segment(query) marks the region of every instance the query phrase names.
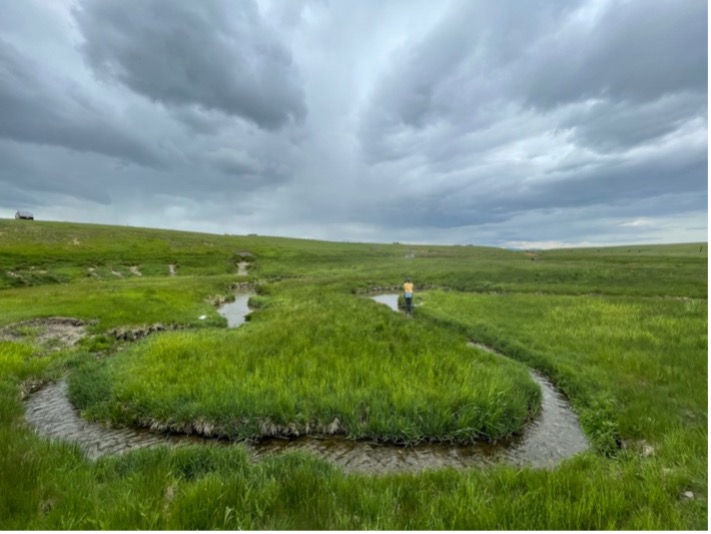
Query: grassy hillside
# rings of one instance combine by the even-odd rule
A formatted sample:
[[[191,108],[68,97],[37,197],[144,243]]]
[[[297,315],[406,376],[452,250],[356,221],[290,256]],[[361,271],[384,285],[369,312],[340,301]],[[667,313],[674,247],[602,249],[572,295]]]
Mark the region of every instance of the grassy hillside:
[[[514,252],[489,247],[340,243],[257,236],[231,236],[79,224],[0,220],[0,487],[0,525],[7,529],[607,529],[684,530],[708,527],[707,243]],[[544,373],[568,396],[593,447],[550,471],[507,466],[380,476],[347,474],[317,458],[293,452],[253,463],[244,447],[156,448],[90,462],[76,446],[40,439],[25,425],[21,395],[45,381],[69,377],[73,399],[91,417],[126,425],[160,422],[179,430],[198,420],[235,437],[261,436],[265,428],[330,426],[336,417],[345,435],[389,441],[494,439],[517,431],[539,409],[539,392],[525,371],[527,366]],[[405,275],[414,278],[417,305],[411,321],[362,297],[369,292],[400,286]],[[252,286],[254,313],[247,325],[231,331],[214,307],[239,284]],[[85,320],[87,335],[76,347],[43,337],[41,324],[22,321],[56,316]],[[182,331],[157,333],[135,344],[118,341],[111,332],[157,324],[173,325]],[[468,339],[497,349],[511,358],[504,361],[465,346]],[[237,274],[240,262],[247,262],[248,275]]]
[[[706,298],[707,246],[703,244],[662,245],[524,252],[508,251],[490,247],[339,243],[259,236],[228,236],[136,228],[30,221],[0,220],[0,287],[25,287],[55,283],[136,278],[129,268],[136,267],[143,276],[162,277],[168,275],[172,263],[178,276],[233,274],[239,261],[248,261],[252,275],[270,281],[286,278],[303,278],[340,283],[353,290],[366,290],[375,285],[400,285],[407,274],[417,278],[418,287],[441,287],[470,292],[538,292],[562,294],[667,295]]]

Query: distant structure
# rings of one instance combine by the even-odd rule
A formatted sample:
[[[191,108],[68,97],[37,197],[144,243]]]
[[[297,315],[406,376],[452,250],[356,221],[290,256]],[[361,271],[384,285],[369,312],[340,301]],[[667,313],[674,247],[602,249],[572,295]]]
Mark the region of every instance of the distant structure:
[[[15,215],[15,219],[34,220],[34,218],[33,214],[27,211],[17,211]]]

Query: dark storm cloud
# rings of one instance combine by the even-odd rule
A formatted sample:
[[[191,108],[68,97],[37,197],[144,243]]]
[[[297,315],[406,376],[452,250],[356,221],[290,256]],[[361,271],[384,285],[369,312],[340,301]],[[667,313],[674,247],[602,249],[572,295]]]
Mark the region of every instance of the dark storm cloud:
[[[288,180],[289,176],[288,167],[275,161],[268,161],[264,159],[256,159],[241,151],[222,151],[208,156],[208,161],[212,166],[231,178],[228,183],[232,183],[242,191],[248,191],[268,187],[273,187]]]
[[[614,1],[602,5],[602,12],[596,16],[583,2],[498,2],[483,9],[480,4],[462,3],[421,41],[396,54],[391,71],[381,79],[361,117],[361,144],[368,159],[373,162],[397,159],[411,153],[411,146],[427,151],[432,149],[424,136],[446,127],[453,138],[464,133],[487,130],[502,119],[532,106],[544,115],[560,107],[597,99],[599,109],[579,116],[580,139],[611,150],[617,137],[622,146],[669,131],[690,113],[705,115],[707,79],[707,2],[662,0],[655,2],[634,2]],[[653,113],[654,104],[664,113],[676,114],[664,125],[660,116],[648,131],[652,117],[635,120],[643,112]],[[604,124],[600,117],[605,111],[628,114],[628,124]],[[585,120],[593,115],[598,124],[589,127]],[[595,131],[603,135],[605,128],[612,135],[601,140]],[[578,126],[569,120],[554,127]],[[635,111],[637,105],[648,107]]]
[[[42,203],[45,193],[56,194],[106,204],[110,203],[111,199],[107,192],[110,180],[103,168],[106,161],[104,157],[96,154],[67,151],[62,148],[48,145],[18,143],[0,140],[0,185],[20,185],[24,191],[32,191],[32,197],[36,203]]]
[[[134,162],[143,165],[154,167],[162,165],[161,159],[121,127],[115,124],[91,99],[88,95],[75,86],[49,76],[30,58],[26,56],[0,37],[0,137],[21,142],[59,146],[82,152],[93,152]]]
[[[621,158],[603,161],[574,172],[555,172],[544,180],[531,182],[517,181],[509,186],[486,190],[478,186],[476,181],[448,187],[434,195],[422,195],[415,193],[381,201],[375,200],[367,213],[371,220],[386,226],[403,228],[421,226],[440,228],[467,226],[505,222],[522,213],[539,210],[573,210],[596,205],[611,205],[622,206],[671,195],[686,195],[698,199],[693,208],[701,211],[706,204],[708,192],[707,173],[707,157],[705,148],[697,146],[663,151],[644,159],[628,161]],[[660,212],[688,211],[689,205],[679,206],[673,203]],[[658,204],[651,203],[656,207],[644,215],[658,215]]]
[[[323,0],[199,0],[29,0],[9,3],[0,16],[0,187],[7,202],[64,218],[222,232],[271,234],[332,239],[493,244],[540,242],[552,246],[590,241],[605,242],[684,238],[705,222],[707,192],[707,4],[700,0],[442,0],[327,2]]]
[[[197,3],[168,0],[83,0],[75,11],[75,17],[86,41],[82,49],[89,64],[102,77],[116,80],[138,93],[169,106],[193,105],[244,118],[265,129],[278,129],[291,120],[302,120],[307,111],[297,69],[288,50],[265,24],[253,1],[202,0]]]
[[[527,48],[564,20],[580,2],[535,0],[523,3],[512,0],[506,0],[485,5],[461,2],[419,42],[403,48],[393,55],[391,68],[379,82],[363,118],[361,138],[368,155],[386,159],[398,156],[399,148],[406,152],[407,148],[396,145],[402,129],[420,130],[444,122],[452,124],[465,123],[467,129],[484,129],[497,120],[511,94],[521,90],[526,79],[516,79],[523,71]]]
[[[616,203],[655,197],[676,193],[697,193],[701,199],[707,196],[707,161],[706,154],[699,150],[673,156],[669,154],[636,162],[612,162],[582,173],[564,177],[529,189],[524,189],[507,199],[502,199],[502,204],[512,211],[552,207],[560,208],[565,207],[569,208],[606,203]]]
[[[182,107],[173,110],[173,117],[195,133],[208,136],[214,135],[227,126],[229,119],[220,113],[214,111],[201,109],[194,106],[192,107]]]
[[[705,93],[682,92],[664,97],[655,101],[633,106],[626,102],[599,101],[572,115],[561,123],[561,128],[572,127],[573,136],[576,143],[603,152],[625,149],[648,142],[673,132],[690,120],[704,117],[707,109],[707,97]]]
[[[582,30],[574,35],[555,35],[541,39],[533,54],[531,67],[526,71],[530,78],[526,86],[527,102],[544,107],[552,107],[568,102],[598,97],[632,101],[648,101],[681,91],[695,91],[705,95],[707,91],[707,1],[656,0],[652,2],[629,2],[618,0],[610,4],[589,32]]]

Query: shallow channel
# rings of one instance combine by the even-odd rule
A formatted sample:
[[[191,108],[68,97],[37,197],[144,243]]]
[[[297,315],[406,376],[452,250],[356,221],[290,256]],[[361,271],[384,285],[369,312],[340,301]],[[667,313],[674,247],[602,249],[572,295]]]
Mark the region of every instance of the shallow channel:
[[[471,445],[425,444],[407,447],[334,437],[305,436],[293,439],[269,439],[256,443],[244,444],[255,459],[290,451],[301,451],[313,454],[338,466],[348,472],[382,473],[399,472],[415,472],[448,467],[458,469],[487,466],[501,463],[539,468],[552,468],[564,459],[587,449],[589,445],[568,402],[545,377],[534,371],[530,371],[532,378],[542,389],[542,403],[540,415],[527,425],[522,435],[496,444],[478,443]],[[30,397],[26,403],[26,417],[29,424],[43,437],[73,442],[80,446],[92,460],[107,454],[119,454],[138,448],[160,445],[210,444],[233,445],[230,441],[194,436],[156,433],[146,430],[127,428],[114,429],[82,419],[67,397],[67,384],[63,381],[47,386]],[[219,310],[227,319],[231,327],[239,326],[250,311],[247,305],[249,295],[242,294],[233,302],[225,305]],[[397,311],[397,294],[372,297]],[[491,350],[486,347],[469,344],[483,350]]]
[[[249,298],[254,294],[251,293],[237,293],[234,301],[223,304],[218,310],[221,315],[227,319],[229,328],[233,328],[238,327],[244,323],[251,311],[248,305]]]

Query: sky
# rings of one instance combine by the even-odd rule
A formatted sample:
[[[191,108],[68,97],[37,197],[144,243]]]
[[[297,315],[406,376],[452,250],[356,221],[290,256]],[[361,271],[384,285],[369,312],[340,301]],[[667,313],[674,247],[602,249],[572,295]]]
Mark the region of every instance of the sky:
[[[17,210],[31,211],[37,219],[151,227],[239,235],[250,233],[340,241],[486,245],[509,248],[541,248],[706,241],[708,237],[708,6],[705,0],[189,0],[0,0],[0,218],[12,218]]]

